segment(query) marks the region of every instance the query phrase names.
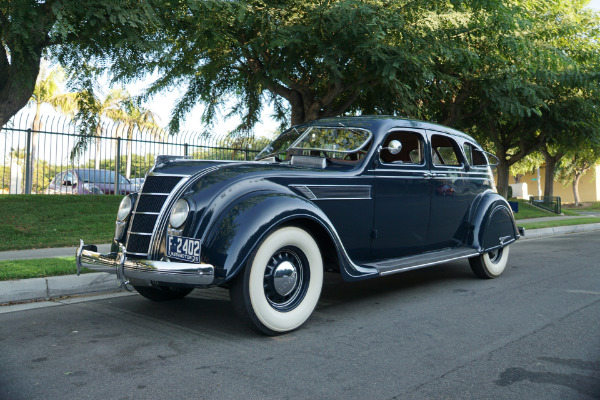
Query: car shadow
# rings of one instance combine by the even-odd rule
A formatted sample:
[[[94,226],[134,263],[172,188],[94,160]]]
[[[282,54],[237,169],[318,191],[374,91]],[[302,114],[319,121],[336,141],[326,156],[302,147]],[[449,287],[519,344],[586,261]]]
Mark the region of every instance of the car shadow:
[[[246,338],[257,337],[257,333],[244,324],[234,311],[230,301],[228,290],[223,288],[196,289],[184,299],[162,302],[154,302],[139,296],[128,296],[110,300],[110,308],[162,325],[171,325],[176,328],[182,329],[194,334],[238,338]],[[402,294],[436,286],[454,286],[453,283],[472,282],[476,280],[465,259],[426,268],[378,278],[355,282],[345,282],[338,273],[326,273],[321,297],[317,309],[335,313],[337,308],[346,307],[353,304],[368,303],[392,294]]]

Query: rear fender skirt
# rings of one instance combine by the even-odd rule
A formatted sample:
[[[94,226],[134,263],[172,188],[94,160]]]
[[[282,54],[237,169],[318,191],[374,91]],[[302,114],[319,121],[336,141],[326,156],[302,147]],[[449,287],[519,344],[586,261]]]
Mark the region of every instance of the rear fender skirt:
[[[501,196],[496,193],[490,191],[483,194],[481,200],[479,201],[471,223],[471,227],[467,242],[468,246],[473,248],[482,253],[510,244],[520,237],[511,208],[507,201]]]
[[[345,280],[359,280],[378,276],[378,272],[375,268],[359,266],[350,260],[333,226],[324,213],[310,201],[297,196],[269,191],[259,191],[250,193],[237,199],[215,218],[203,239],[202,256],[203,261],[210,260],[216,266],[215,277],[227,281],[236,275],[246,264],[249,258],[267,234],[278,227],[299,219],[311,220],[317,222],[329,235],[335,245],[342,275]]]

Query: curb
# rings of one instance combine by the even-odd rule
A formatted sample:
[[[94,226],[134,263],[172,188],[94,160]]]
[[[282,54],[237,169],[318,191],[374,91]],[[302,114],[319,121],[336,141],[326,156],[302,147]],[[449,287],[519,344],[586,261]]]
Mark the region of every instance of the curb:
[[[30,301],[82,294],[102,292],[119,291],[116,275],[112,274],[99,272],[80,275],[70,275],[51,277],[4,281],[0,281],[0,304]]]
[[[523,239],[532,239],[542,237],[556,236],[558,235],[576,233],[588,232],[598,230],[600,230],[600,223],[592,223],[594,224],[575,225],[554,227],[526,230],[525,235]]]
[[[89,273],[78,276],[74,275],[6,281],[0,281],[0,305],[5,305],[11,303],[25,302],[67,296],[105,292],[117,292],[121,290],[117,285],[117,279],[115,274],[103,273]],[[579,233],[600,230],[600,223],[565,226],[557,227],[526,230],[524,240],[574,233]]]

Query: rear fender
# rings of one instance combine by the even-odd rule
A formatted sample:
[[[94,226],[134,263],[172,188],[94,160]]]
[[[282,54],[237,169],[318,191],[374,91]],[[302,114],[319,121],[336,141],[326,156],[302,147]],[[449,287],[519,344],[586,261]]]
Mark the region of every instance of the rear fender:
[[[489,191],[484,193],[478,203],[472,219],[470,232],[468,240],[469,246],[482,253],[492,250],[499,247],[503,247],[515,241],[520,237],[510,205],[503,197],[493,192]]]

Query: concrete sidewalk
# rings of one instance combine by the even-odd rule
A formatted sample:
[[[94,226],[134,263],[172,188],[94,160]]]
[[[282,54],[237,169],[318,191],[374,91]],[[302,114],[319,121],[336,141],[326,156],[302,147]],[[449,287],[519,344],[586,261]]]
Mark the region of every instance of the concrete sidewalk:
[[[75,256],[77,247],[64,247],[60,248],[33,249],[25,250],[20,250],[0,252],[0,261],[27,259],[53,258],[60,257],[68,257]],[[97,245],[99,252],[104,253],[110,252],[111,244],[103,244],[101,245]]]
[[[117,285],[116,275],[104,273],[90,273],[79,276],[74,275],[6,281],[0,281],[0,304],[7,303],[14,303],[54,298],[58,297],[103,292],[115,292],[121,290]],[[67,248],[26,250],[18,251],[0,252],[0,260],[32,259],[75,256],[76,247],[65,247]],[[526,230],[524,240],[567,234],[600,230],[600,223],[576,225],[548,228]],[[545,218],[517,220],[518,225],[524,222],[531,222],[549,220]],[[99,251],[105,253],[110,251],[110,244],[98,245]],[[561,217],[549,217],[550,220],[580,218],[565,216]]]

